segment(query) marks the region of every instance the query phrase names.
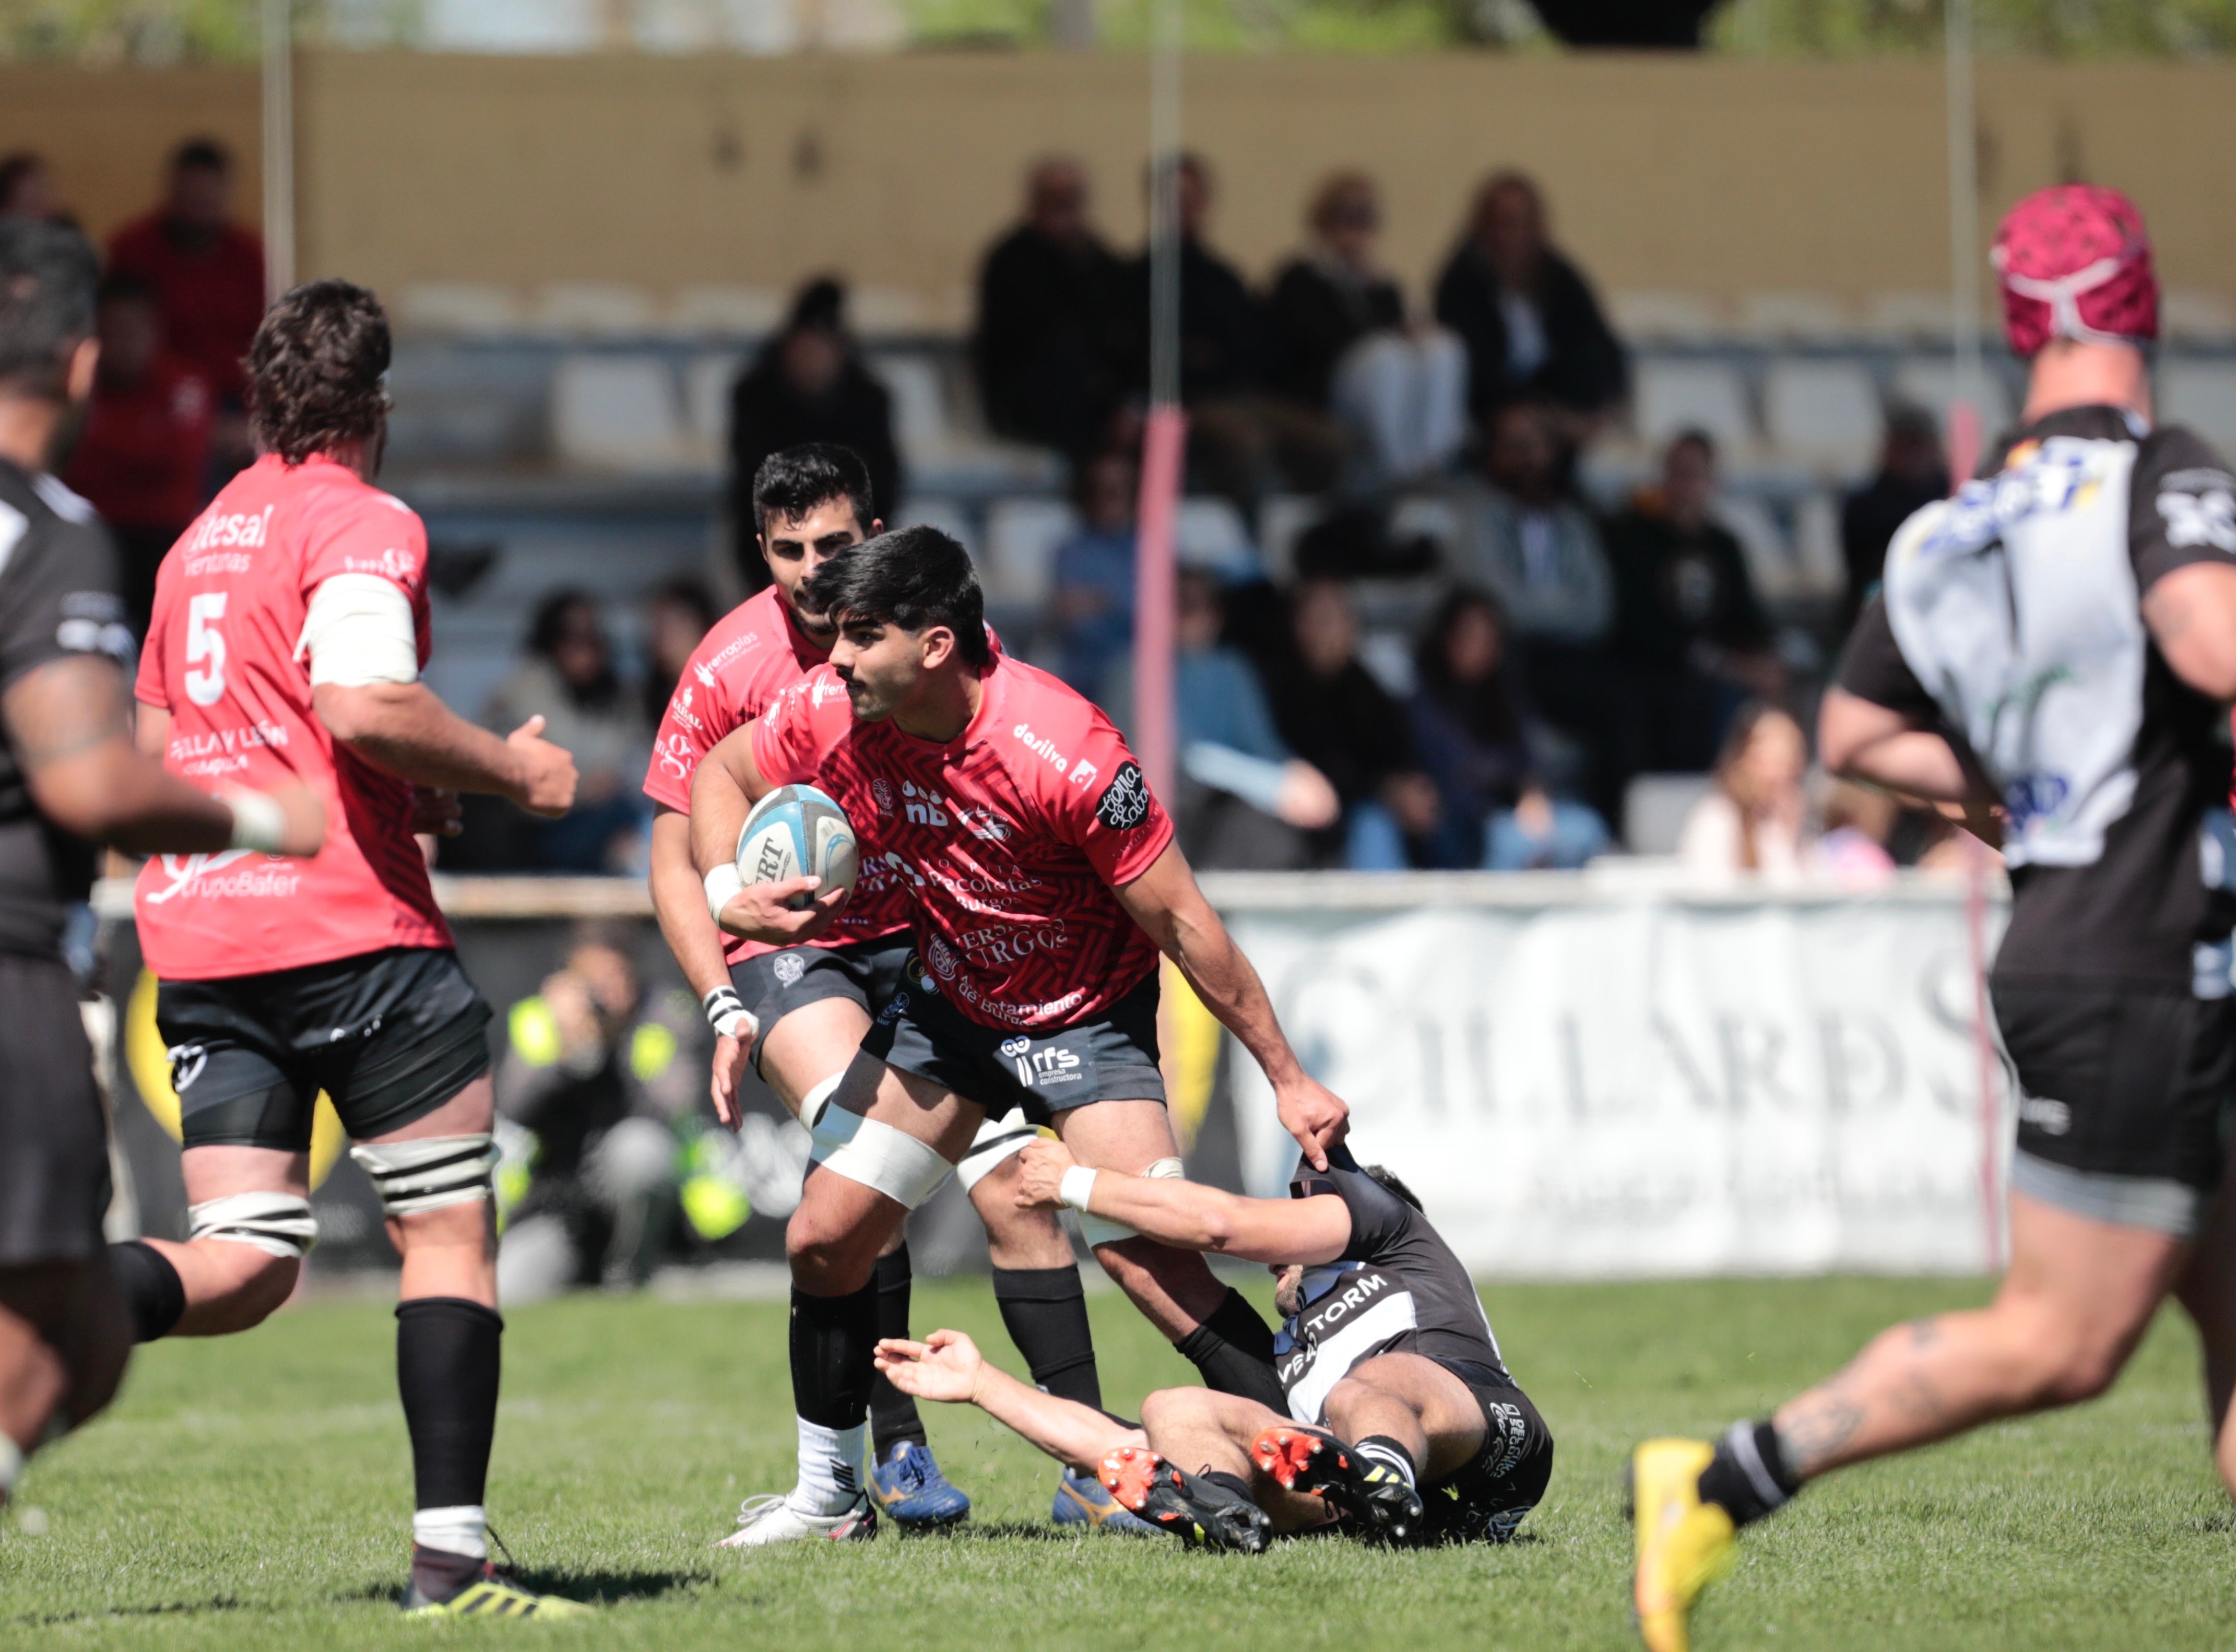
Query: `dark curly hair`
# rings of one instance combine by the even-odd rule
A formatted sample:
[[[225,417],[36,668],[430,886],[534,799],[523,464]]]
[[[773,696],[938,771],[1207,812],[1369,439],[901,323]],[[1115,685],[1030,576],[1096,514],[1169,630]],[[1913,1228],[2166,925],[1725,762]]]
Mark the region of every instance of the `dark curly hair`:
[[[259,327],[248,355],[252,430],[259,446],[294,464],[350,442],[372,440],[381,428],[388,405],[383,378],[391,363],[391,344],[388,319],[372,292],[345,281],[326,279],[297,286],[275,301]]]

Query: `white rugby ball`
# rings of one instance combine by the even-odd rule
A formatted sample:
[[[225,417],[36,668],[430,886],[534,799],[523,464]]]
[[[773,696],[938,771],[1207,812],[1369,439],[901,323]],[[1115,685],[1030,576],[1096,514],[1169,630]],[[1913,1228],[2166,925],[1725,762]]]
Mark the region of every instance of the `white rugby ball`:
[[[824,895],[838,887],[852,892],[858,876],[858,849],[855,833],[839,805],[827,794],[811,786],[789,785],[769,793],[753,807],[741,831],[735,856],[738,872],[747,886],[812,876],[820,879],[817,895]],[[807,906],[811,898],[802,894],[790,903],[795,909]]]

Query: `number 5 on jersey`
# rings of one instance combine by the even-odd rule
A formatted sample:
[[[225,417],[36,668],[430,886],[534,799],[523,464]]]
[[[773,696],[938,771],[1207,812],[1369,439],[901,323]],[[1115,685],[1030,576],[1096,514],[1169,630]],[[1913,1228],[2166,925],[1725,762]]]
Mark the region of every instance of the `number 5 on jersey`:
[[[188,604],[186,659],[193,668],[184,673],[183,684],[193,703],[206,708],[214,705],[225,693],[224,668],[227,650],[216,622],[224,616],[228,593],[216,592],[191,596]]]

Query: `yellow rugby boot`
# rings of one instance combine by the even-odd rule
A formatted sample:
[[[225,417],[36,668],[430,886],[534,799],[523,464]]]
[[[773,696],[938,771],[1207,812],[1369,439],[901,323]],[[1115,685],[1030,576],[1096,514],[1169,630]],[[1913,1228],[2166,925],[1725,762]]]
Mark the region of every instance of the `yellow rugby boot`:
[[[1641,1639],[1651,1652],[1689,1652],[1689,1614],[1703,1589],[1728,1572],[1737,1557],[1736,1530],[1729,1513],[1717,1504],[1704,1504],[1698,1496],[1698,1478],[1713,1457],[1713,1446],[1701,1440],[1664,1438],[1646,1442],[1634,1451],[1630,1470],[1635,1539],[1634,1609]]]

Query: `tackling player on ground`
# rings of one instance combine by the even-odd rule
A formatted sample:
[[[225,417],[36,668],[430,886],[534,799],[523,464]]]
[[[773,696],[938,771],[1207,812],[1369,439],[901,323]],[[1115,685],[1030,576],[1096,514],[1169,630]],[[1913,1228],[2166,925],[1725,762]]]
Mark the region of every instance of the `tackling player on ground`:
[[[503,739],[455,717],[420,681],[430,636],[424,528],[408,507],[372,486],[385,431],[389,327],[372,294],[341,281],[319,281],[284,294],[263,320],[251,350],[252,424],[261,457],[220,492],[163,561],[138,683],[140,747],[181,776],[220,783],[296,778],[324,797],[332,831],[316,859],[248,859],[244,852],[150,860],[135,888],[135,915],[180,1100],[191,1239],[117,1247],[138,1339],[248,1330],[288,1298],[315,1234],[306,1172],[315,1097],[326,1090],[382,1200],[402,1264],[396,1360],[418,1490],[407,1610],[458,1616],[556,1616],[579,1610],[497,1579],[488,1562],[483,1489],[495,1423],[503,1325],[495,1296],[489,1008],[460,968],[414,835],[425,788],[493,792],[544,815],[563,814],[575,793],[572,759],[540,737],[540,716]]]
[[[1301,1166],[1289,1201],[1246,1199],[1181,1180],[1155,1180],[1081,1168],[1061,1144],[1038,1142],[1024,1155],[1022,1198],[1121,1222],[1163,1244],[1273,1264],[1285,1322],[1276,1346],[1286,1413],[1245,1398],[1194,1387],[1157,1391],[1144,1399],[1140,1428],[1036,1391],[985,1366],[961,1333],[938,1331],[926,1344],[882,1341],[878,1363],[894,1382],[927,1399],[974,1403],[1054,1456],[1096,1469],[1122,1504],[1191,1540],[1257,1552],[1271,1533],[1325,1525],[1333,1510],[1349,1531],[1402,1543],[1507,1539],[1542,1496],[1553,1468],[1550,1432],[1510,1376],[1470,1277],[1403,1183],[1379,1167],[1359,1168],[1342,1145],[1331,1149],[1325,1172]]]
[[[72,912],[83,912],[102,841],[132,852],[317,852],[324,813],[314,793],[285,782],[214,797],[172,776],[132,747],[127,676],[132,655],[115,547],[90,507],[47,473],[93,388],[99,346],[93,335],[97,258],[77,230],[42,221],[0,220],[0,1504],[6,1504],[30,1453],[53,1432],[80,1425],[108,1405],[124,1371],[131,1335],[102,1231],[110,1194],[107,1122],[78,1007],[78,982],[63,956]]]
[[[1636,1608],[1646,1642],[1660,1652],[1686,1648],[1693,1599],[1734,1560],[1736,1528],[1770,1514],[1822,1473],[1944,1438],[1995,1419],[2088,1399],[2109,1386],[2170,1293],[2189,1311],[2204,1342],[2208,1411],[2220,1476],[2236,1491],[2236,1211],[2225,1173],[2226,1109],[2236,1073],[2229,940],[2236,877],[2220,708],[2236,695],[2236,478],[2193,432],[2154,425],[2147,350],[2156,332],[2157,293],[2141,215],[2116,191],[2068,185],[2025,198],[2006,217],[1995,247],[2011,347],[2031,365],[2022,429],[1951,501],[1926,507],[1902,528],[1889,551],[1883,596],[1865,609],[1821,716],[1826,767],[1897,793],[1963,806],[1983,832],[1999,806],[2014,901],[1991,982],[1996,1020],[2020,1087],[2009,1202],[2011,1262],[1992,1305],[1887,1331],[1838,1376],[1719,1441],[1651,1441],[1635,1451]]]
[[[839,623],[832,658],[711,753],[694,780],[692,833],[711,909],[731,933],[792,943],[828,928],[844,896],[789,908],[807,884],[742,886],[733,852],[750,802],[784,783],[812,783],[834,796],[854,825],[864,857],[897,876],[914,903],[916,953],[817,1124],[814,1162],[786,1236],[794,1285],[792,1341],[803,1478],[788,1498],[753,1512],[748,1543],[835,1533],[858,1524],[863,1500],[839,1476],[856,1455],[875,1366],[874,1257],[967,1151],[984,1120],[1021,1107],[1030,1122],[1051,1123],[1085,1162],[1134,1174],[1179,1175],[1156,1045],[1157,955],[1161,949],[1268,1073],[1283,1120],[1316,1164],[1344,1130],[1345,1107],[1302,1070],[1255,976],[1197,888],[1165,814],[1109,720],[1055,678],[990,649],[976,576],[961,546],[935,530],[916,527],[878,537],[827,564],[809,584],[808,602]],[[1215,1387],[1280,1405],[1269,1327],[1196,1257],[1097,1217],[1082,1225],[1103,1267]]]
[[[662,931],[718,1036],[711,1089],[724,1121],[735,1123],[736,1070],[747,1056],[777,1096],[811,1130],[875,1017],[895,995],[910,949],[910,903],[887,867],[867,865],[847,906],[829,931],[789,947],[725,936],[712,919],[690,847],[691,780],[703,755],[738,727],[760,716],[775,695],[827,658],[838,628],[805,601],[806,584],[826,563],[876,531],[867,469],[845,447],[812,444],[772,455],[753,479],[754,530],[773,583],[714,626],[691,658],[664,716],[644,788],[655,805],[649,879]],[[957,1170],[988,1229],[994,1292],[1007,1328],[1040,1384],[1088,1405],[1100,1405],[1099,1378],[1077,1267],[1063,1230],[1048,1213],[1018,1208],[1011,1157],[1033,1134],[1015,1116],[988,1121]],[[880,1379],[872,1392],[869,1494],[879,1510],[904,1526],[941,1525],[967,1516],[970,1500],[940,1472],[912,1399]],[[911,1274],[904,1230],[897,1229],[875,1269],[879,1336],[907,1336]],[[1055,1494],[1057,1520],[1132,1525],[1093,1477],[1065,1476]]]

